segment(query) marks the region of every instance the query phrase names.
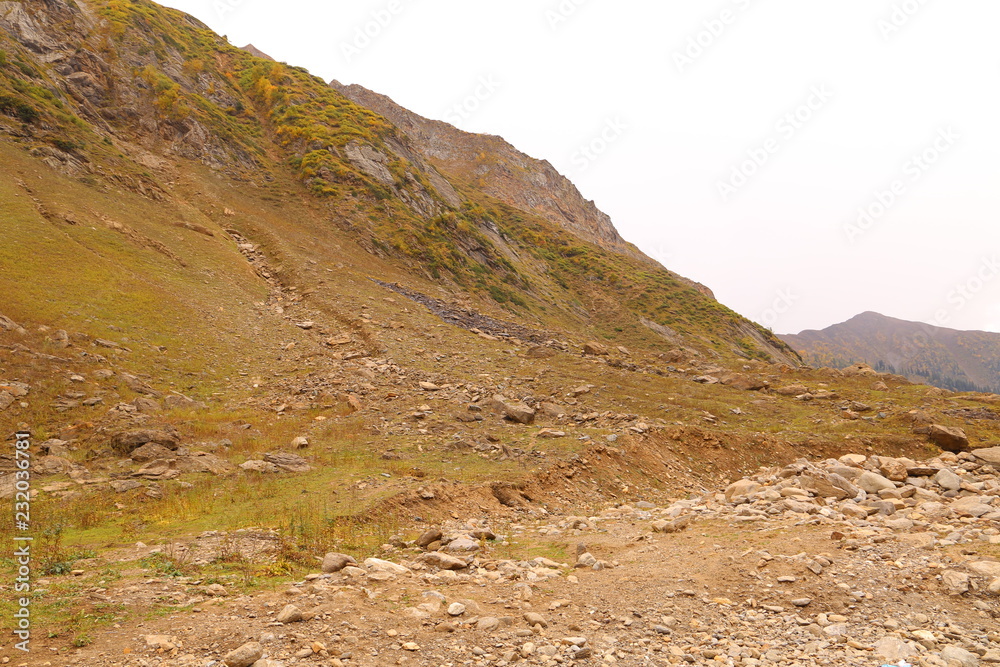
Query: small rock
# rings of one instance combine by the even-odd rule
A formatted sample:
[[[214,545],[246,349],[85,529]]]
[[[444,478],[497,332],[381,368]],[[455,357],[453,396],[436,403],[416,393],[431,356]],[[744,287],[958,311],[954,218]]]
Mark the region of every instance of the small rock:
[[[327,573],[334,573],[339,572],[349,565],[356,565],[355,559],[349,555],[331,552],[325,555],[322,565],[322,572]]]
[[[543,628],[547,628],[548,624],[545,618],[540,614],[536,612],[526,612],[523,617],[524,619],[530,627],[534,627],[535,625],[539,625]]]
[[[230,652],[224,657],[224,661],[227,667],[249,667],[262,658],[263,654],[263,647],[258,642],[249,642]]]
[[[285,624],[297,622],[301,622],[303,619],[302,611],[292,604],[288,604],[279,613],[276,618],[277,622]]]

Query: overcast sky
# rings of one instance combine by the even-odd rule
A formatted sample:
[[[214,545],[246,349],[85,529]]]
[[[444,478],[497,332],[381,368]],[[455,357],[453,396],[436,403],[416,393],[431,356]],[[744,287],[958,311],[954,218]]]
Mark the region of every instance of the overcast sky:
[[[996,0],[839,0],[835,2],[792,0],[507,0],[501,3],[464,0],[170,0],[167,4],[195,15],[238,46],[252,43],[278,60],[305,67],[318,76],[366,86],[425,116],[451,122],[466,130],[501,135],[527,154],[550,161],[613,218],[622,235],[674,271],[709,285],[723,303],[781,333],[828,326],[867,310],[950,327],[1000,331],[1000,41],[996,37],[1000,6]]]

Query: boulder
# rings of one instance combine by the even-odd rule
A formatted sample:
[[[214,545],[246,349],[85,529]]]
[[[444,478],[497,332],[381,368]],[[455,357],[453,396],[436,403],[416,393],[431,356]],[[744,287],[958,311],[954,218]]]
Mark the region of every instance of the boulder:
[[[520,402],[513,402],[506,400],[503,396],[497,395],[494,398],[494,403],[505,418],[520,424],[529,425],[534,422],[536,414],[535,410]]]
[[[417,558],[417,561],[429,566],[438,568],[444,570],[459,570],[467,568],[467,563],[458,557],[437,551],[431,551],[423,554]]]
[[[307,472],[312,469],[306,460],[298,455],[281,452],[272,452],[264,455],[263,460],[274,465],[283,470],[291,472]]]
[[[285,624],[304,621],[303,612],[297,607],[295,605],[289,604],[284,607],[279,613],[276,618],[277,622]]]
[[[249,667],[259,660],[263,657],[263,648],[261,644],[257,642],[249,642],[230,652],[223,658],[224,662],[227,667]]]
[[[178,460],[178,469],[187,473],[207,473],[219,476],[229,474],[236,470],[236,466],[228,461],[210,453],[204,452],[194,452],[191,456],[183,457]]]
[[[945,570],[941,575],[942,582],[949,595],[962,595],[970,590],[970,575],[965,573],[960,572],[953,570]]]
[[[416,546],[423,548],[425,548],[432,543],[441,541],[443,537],[442,531],[438,529],[429,529],[420,535],[415,542]]]
[[[962,481],[960,477],[949,469],[940,469],[934,477],[934,480],[938,485],[947,490],[951,490],[956,491],[960,489]]]
[[[171,451],[178,450],[180,441],[176,432],[154,429],[137,429],[118,433],[112,436],[110,443],[112,449],[118,456],[128,456],[135,450],[148,443],[152,443],[160,445]]]
[[[842,500],[856,497],[859,493],[859,488],[839,474],[832,473],[810,472],[799,477],[799,483],[802,488],[811,491],[816,495],[820,497]]]
[[[954,645],[950,645],[941,650],[940,655],[941,659],[946,663],[956,662],[960,663],[961,667],[979,667],[979,656],[963,648]]]
[[[338,553],[327,553],[324,558],[321,569],[323,573],[334,573],[339,572],[349,565],[356,565],[355,559],[349,555]]]
[[[726,489],[724,493],[726,500],[730,502],[737,498],[750,496],[762,490],[763,487],[758,483],[752,480],[744,479],[730,484]]]
[[[882,490],[896,488],[893,482],[879,474],[869,471],[859,476],[856,482],[859,487],[868,493],[875,494]]]
[[[279,467],[272,463],[260,460],[249,460],[240,464],[239,468],[246,471],[262,473],[276,473],[280,471]]]
[[[997,467],[1000,467],[1000,446],[995,447],[972,450],[972,455],[979,459]]]
[[[367,558],[363,564],[371,572],[381,572],[400,575],[406,574],[411,571],[404,566],[384,560],[375,558]]]
[[[130,458],[137,463],[144,463],[159,459],[170,460],[176,458],[176,454],[169,449],[159,444],[149,442],[137,448],[131,452]]]
[[[609,349],[605,346],[595,341],[591,341],[584,344],[583,352],[585,355],[596,356],[606,356],[610,354]]]
[[[1000,578],[1000,562],[992,561],[980,561],[967,564],[968,569],[981,576],[986,577],[991,579],[996,578]]]
[[[956,453],[965,452],[970,450],[969,439],[963,429],[956,427],[948,427],[936,424],[932,424],[928,429],[928,435],[931,441],[943,450]]]

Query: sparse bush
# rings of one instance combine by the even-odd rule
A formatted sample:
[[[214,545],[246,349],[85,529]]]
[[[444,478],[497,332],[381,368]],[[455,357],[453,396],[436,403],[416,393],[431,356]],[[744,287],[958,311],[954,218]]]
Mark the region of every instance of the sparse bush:
[[[32,123],[39,119],[39,113],[34,107],[17,98],[7,95],[0,95],[0,113],[17,118],[25,123]]]

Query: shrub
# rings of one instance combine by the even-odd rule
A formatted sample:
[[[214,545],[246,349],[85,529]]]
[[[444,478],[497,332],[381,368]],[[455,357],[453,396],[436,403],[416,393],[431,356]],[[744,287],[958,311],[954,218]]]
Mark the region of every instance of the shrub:
[[[15,117],[26,123],[32,123],[39,118],[39,113],[35,108],[16,98],[6,95],[0,95],[0,113]]]

